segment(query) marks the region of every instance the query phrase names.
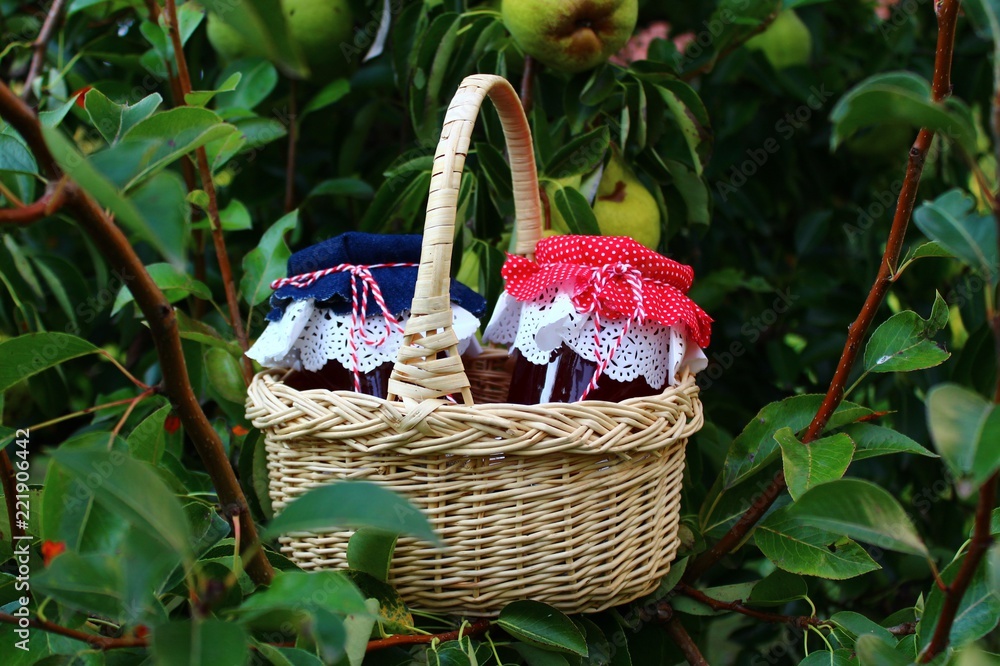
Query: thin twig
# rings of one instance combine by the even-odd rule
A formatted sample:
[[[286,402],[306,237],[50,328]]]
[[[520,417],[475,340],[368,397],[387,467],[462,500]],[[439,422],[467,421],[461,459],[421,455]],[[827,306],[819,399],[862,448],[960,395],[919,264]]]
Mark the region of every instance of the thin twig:
[[[268,585],[275,574],[260,545],[259,537],[248,508],[247,501],[226,455],[222,442],[202,410],[197,397],[192,390],[173,308],[148,273],[128,239],[94,200],[71,181],[65,188],[65,207],[94,242],[110,265],[117,267],[149,325],[159,358],[164,388],[212,480],[223,508],[231,515],[238,512],[243,538],[243,550],[254,554],[247,565],[247,574],[258,584]],[[44,140],[37,116],[0,81],[0,115],[22,136],[43,173],[52,180],[61,179],[62,173]]]
[[[913,209],[924,164],[935,133],[922,128],[910,150],[903,186],[900,192],[890,232],[878,274],[858,317],[849,329],[849,333],[835,372],[820,408],[801,439],[803,443],[811,442],[821,434],[830,418],[842,401],[847,381],[855,361],[863,346],[863,342],[891,285]],[[739,544],[762,517],[786,487],[783,472],[778,472],[770,484],[723,537],[688,566],[684,578],[687,583],[694,581]],[[939,28],[932,89],[935,101],[941,101],[951,93],[951,69],[956,25],[960,0],[941,0],[938,21]]]
[[[286,164],[284,209],[287,214],[295,209],[295,186],[296,164],[296,153],[298,137],[297,106],[297,81],[292,77],[289,88],[288,144]]]
[[[785,615],[767,612],[747,607],[739,601],[726,602],[712,598],[701,591],[683,583],[679,583],[676,589],[681,594],[704,604],[717,611],[729,611],[736,612],[761,621],[771,623],[787,624],[801,628],[808,626],[829,626],[831,622],[814,617]]]
[[[438,634],[424,635],[396,635],[381,639],[368,641],[367,652],[371,652],[392,647],[432,643],[436,641],[443,642],[457,640],[461,637],[470,636],[478,636],[488,631],[492,623],[487,619],[481,619],[462,629]]]
[[[526,54],[524,60],[524,66],[521,83],[520,92],[520,97],[525,114],[529,114],[533,105],[534,95],[533,85],[534,79],[534,73],[536,61],[532,56]]]
[[[118,638],[92,634],[58,625],[49,621],[38,618],[28,618],[27,622],[29,626],[50,633],[56,634],[86,643],[93,649],[104,651],[123,648],[148,647],[148,639],[144,637],[122,637]],[[22,619],[9,614],[0,612],[0,622],[17,626],[21,623]]]
[[[16,208],[0,209],[0,225],[26,226],[52,215],[60,209],[64,202],[64,192],[62,186],[57,186],[41,198],[31,204]]]
[[[968,550],[956,576],[952,582],[944,591],[944,599],[936,626],[930,642],[917,659],[917,663],[927,663],[945,651],[949,644],[951,631],[960,604],[984,556],[994,541],[990,533],[991,513],[996,503],[998,472],[994,474],[980,489],[973,535]]]
[[[237,341],[244,352],[249,349],[249,343],[240,312],[238,297],[223,233],[214,183],[204,147],[196,149],[196,158],[202,186],[208,197],[208,210],[211,226],[211,233],[225,292],[231,322]],[[191,80],[179,32],[175,0],[165,0],[163,16],[165,20],[174,50],[182,98],[191,92]],[[248,386],[253,376],[253,368],[250,359],[244,355],[241,359],[245,382]]]
[[[719,53],[717,57],[709,60],[695,69],[681,73],[680,78],[685,81],[690,80],[701,74],[710,72],[718,63],[721,60],[743,45],[753,37],[765,31],[776,19],[780,10],[779,8],[770,14],[753,30],[747,33],[737,40],[730,44]]]
[[[25,80],[22,95],[25,102],[30,101],[34,82],[41,70],[48,42],[60,19],[67,0],[54,0],[38,35],[33,44],[33,54]]]

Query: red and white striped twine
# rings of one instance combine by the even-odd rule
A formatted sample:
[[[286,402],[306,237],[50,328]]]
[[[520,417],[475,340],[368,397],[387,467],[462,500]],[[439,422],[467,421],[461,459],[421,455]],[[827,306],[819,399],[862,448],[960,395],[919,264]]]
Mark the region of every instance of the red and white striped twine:
[[[608,364],[621,346],[633,322],[642,322],[645,317],[643,302],[643,279],[640,271],[625,263],[616,263],[593,268],[593,279],[586,288],[590,296],[589,302],[580,309],[579,294],[575,300],[580,314],[593,314],[595,326],[594,342],[597,364],[592,378],[580,399],[585,399],[591,391],[597,388],[599,379],[606,369]],[[600,337],[601,327],[599,296],[609,281],[617,278],[623,278],[631,288],[635,303],[635,307],[632,313],[623,313],[625,320],[622,332],[610,347],[607,354],[602,354]]]
[[[403,326],[388,308],[381,290],[370,270],[380,268],[417,267],[417,263],[390,263],[367,265],[357,265],[345,263],[321,270],[275,280],[270,284],[273,291],[289,284],[299,288],[308,287],[320,278],[337,273],[346,272],[351,275],[352,305],[352,313],[349,340],[354,390],[360,393],[360,363],[358,353],[358,340],[367,345],[377,347],[383,345],[394,329],[403,334]],[[367,336],[363,324],[366,318],[369,292],[373,296],[385,319],[385,330],[381,338],[374,339]],[[358,285],[359,279],[361,283],[360,291]]]

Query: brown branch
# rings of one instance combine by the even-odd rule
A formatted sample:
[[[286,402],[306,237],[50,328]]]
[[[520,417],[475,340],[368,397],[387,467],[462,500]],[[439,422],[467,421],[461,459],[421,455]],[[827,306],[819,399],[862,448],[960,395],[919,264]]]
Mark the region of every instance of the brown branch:
[[[46,620],[35,618],[27,618],[28,626],[50,633],[56,634],[86,643],[93,649],[104,651],[123,648],[148,647],[148,639],[144,637],[121,637],[117,638],[88,633],[61,626]],[[22,619],[6,613],[0,613],[0,623],[4,623],[18,626]]]
[[[803,443],[811,442],[821,434],[833,413],[842,402],[847,381],[855,361],[863,346],[863,342],[891,285],[914,206],[924,164],[935,133],[926,129],[921,129],[910,151],[904,179],[882,261],[873,285],[857,318],[850,326],[848,336],[832,380],[819,409],[802,438]],[[783,472],[778,472],[770,485],[722,538],[689,565],[683,579],[690,584],[738,545],[766,512],[786,487]],[[960,0],[940,0],[938,16],[938,37],[932,88],[934,100],[941,101],[951,93],[951,70],[955,33]]]
[[[657,618],[659,623],[666,631],[675,644],[684,655],[688,663],[692,666],[709,666],[708,662],[701,653],[697,645],[685,629],[669,604],[662,603],[657,606]]]
[[[268,584],[273,577],[273,570],[264,553],[244,495],[227,457],[218,435],[206,417],[191,387],[174,310],[150,276],[125,235],[108,217],[97,203],[74,183],[70,181],[65,187],[65,207],[94,241],[108,263],[118,268],[151,330],[160,363],[164,388],[185,428],[215,486],[220,502],[228,515],[238,516],[243,537],[242,552],[250,553],[246,572],[258,584]],[[41,169],[52,181],[61,178],[62,173],[44,141],[37,116],[0,81],[0,115],[20,133],[33,153]]]
[[[946,650],[949,644],[951,630],[962,599],[985,554],[993,543],[993,538],[990,532],[991,513],[996,503],[998,475],[996,472],[981,488],[978,502],[973,535],[968,551],[954,580],[944,589],[944,599],[938,621],[931,639],[924,651],[918,656],[917,663],[927,663]]]
[[[524,60],[524,67],[520,89],[520,97],[525,114],[529,114],[533,105],[534,96],[533,89],[534,72],[536,63],[535,59],[531,56],[526,54]]]
[[[22,94],[24,100],[29,101],[32,95],[33,84],[41,70],[47,45],[61,17],[66,0],[54,0],[38,35],[33,44],[33,54],[26,77]]]
[[[26,226],[52,215],[61,208],[65,200],[63,187],[64,183],[60,183],[36,202],[28,205],[16,208],[0,209],[0,225],[7,224],[18,226]]]
[[[757,35],[763,32],[774,22],[780,10],[776,10],[770,14],[753,30],[749,32],[739,39],[730,44],[719,53],[715,58],[711,59],[695,69],[680,74],[681,80],[688,81],[701,74],[711,72],[718,63],[718,62],[739,48],[752,38]]]
[[[239,345],[244,352],[249,349],[249,343],[240,312],[238,298],[220,219],[216,191],[204,146],[196,149],[196,156],[202,187],[209,197],[208,210],[211,226],[211,233],[225,292],[232,326]],[[182,99],[191,91],[191,79],[179,32],[175,0],[165,0],[163,16],[174,50]],[[245,382],[248,386],[253,376],[253,368],[250,359],[244,355],[241,359]]]
[[[491,627],[491,622],[487,619],[479,619],[466,628],[444,633],[429,635],[396,635],[381,639],[372,640],[367,643],[367,653],[391,647],[422,644],[429,644],[435,641],[443,642],[457,640],[461,637],[470,636],[477,636],[486,632]]]
[[[791,616],[762,611],[747,607],[739,601],[727,602],[715,599],[684,583],[679,583],[676,589],[681,594],[706,605],[716,611],[729,611],[736,612],[761,621],[770,623],[787,624],[801,628],[809,626],[827,626],[831,622],[814,617],[804,616]]]
[[[289,113],[288,120],[289,124],[287,157],[286,164],[284,211],[288,213],[295,209],[296,150],[298,138],[297,107],[297,82],[293,77],[290,81],[289,98]]]

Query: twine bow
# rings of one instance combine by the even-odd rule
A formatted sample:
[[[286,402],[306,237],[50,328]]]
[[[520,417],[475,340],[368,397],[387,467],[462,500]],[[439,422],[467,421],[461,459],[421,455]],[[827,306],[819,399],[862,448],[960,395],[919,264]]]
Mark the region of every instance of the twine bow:
[[[572,300],[578,312],[593,316],[595,327],[594,341],[595,345],[596,367],[592,378],[581,396],[581,400],[586,399],[590,391],[597,388],[597,382],[620,347],[634,322],[642,323],[645,318],[643,299],[643,277],[641,272],[627,263],[619,262],[593,268],[591,278],[579,287]],[[620,312],[625,321],[621,333],[609,348],[607,354],[602,354],[600,336],[601,328],[602,296],[607,288],[615,281],[624,281],[629,288],[632,298],[631,311]],[[616,309],[621,309],[621,302],[619,298]]]
[[[270,284],[273,290],[290,285],[299,288],[305,288],[322,278],[332,274],[345,272],[351,275],[352,311],[349,340],[354,390],[360,393],[360,362],[357,350],[359,341],[365,345],[377,347],[383,345],[394,330],[403,333],[403,326],[389,309],[386,303],[380,287],[371,273],[371,269],[386,268],[417,267],[417,263],[392,263],[365,265],[346,264],[276,280]],[[385,320],[385,328],[381,337],[376,339],[368,336],[363,324],[367,317],[369,292],[380,309]]]

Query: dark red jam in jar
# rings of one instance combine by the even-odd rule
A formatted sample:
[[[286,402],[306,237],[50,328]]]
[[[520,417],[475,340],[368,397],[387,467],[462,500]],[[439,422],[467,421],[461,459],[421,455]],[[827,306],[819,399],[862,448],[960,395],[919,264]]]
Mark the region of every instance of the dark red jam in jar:
[[[388,380],[403,339],[403,332],[413,297],[421,251],[420,235],[394,236],[350,232],[328,240],[296,253],[288,261],[288,277],[274,281],[268,325],[247,355],[265,367],[293,370],[283,380],[295,389],[351,390],[383,398],[388,394]],[[485,308],[485,299],[453,279],[451,289],[454,330],[460,341],[459,351],[477,351],[476,333]]]
[[[511,256],[502,268],[506,284],[483,339],[508,345],[515,362],[507,401],[518,404],[542,404],[550,402],[573,402],[584,399],[614,401],[656,394],[679,381],[685,372],[698,372],[708,363],[702,350],[709,343],[711,318],[686,295],[693,280],[693,269],[656,253],[625,237],[557,236],[543,239],[537,244],[535,260]]]

